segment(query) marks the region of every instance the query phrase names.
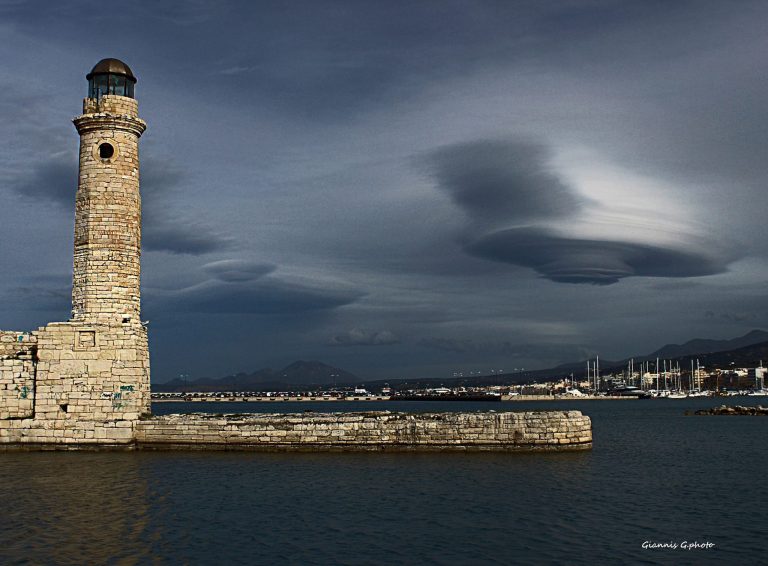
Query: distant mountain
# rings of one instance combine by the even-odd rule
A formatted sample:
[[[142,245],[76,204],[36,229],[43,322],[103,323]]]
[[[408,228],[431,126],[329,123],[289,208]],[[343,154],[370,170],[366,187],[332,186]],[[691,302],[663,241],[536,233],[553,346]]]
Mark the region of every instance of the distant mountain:
[[[698,360],[702,367],[712,368],[745,367],[755,367],[761,360],[768,363],[768,331],[754,330],[741,337],[729,340],[694,339],[682,345],[667,345],[650,354],[632,357],[637,362],[659,358],[676,360],[683,371]],[[366,386],[373,389],[387,384],[396,389],[405,389],[435,386],[439,384],[447,387],[489,385],[505,385],[547,381],[572,375],[581,377],[585,374],[586,360],[577,362],[565,363],[554,368],[526,371],[518,373],[500,374],[475,377],[424,379],[367,381]],[[618,361],[600,359],[601,374],[624,370],[630,358]]]
[[[165,383],[153,384],[153,391],[254,391],[262,390],[283,391],[300,389],[305,386],[323,386],[356,384],[361,381],[358,377],[344,370],[316,361],[297,361],[278,371],[268,368],[262,369],[249,374],[241,373],[220,378],[204,378],[188,382],[178,379]],[[743,336],[729,340],[694,339],[682,344],[669,344],[649,354],[631,357],[637,362],[657,358],[677,361],[683,369],[689,367],[691,361],[699,360],[702,366],[725,368],[732,364],[738,367],[754,366],[761,360],[768,362],[768,332],[761,330],[753,330]],[[567,376],[572,373],[577,376],[584,375],[586,364],[586,360],[559,365],[554,368],[488,376],[453,378],[396,379],[367,381],[366,385],[374,390],[386,384],[398,389],[427,387],[439,384],[447,386],[500,385],[548,380]],[[630,358],[618,361],[600,360],[601,374],[624,369]]]
[[[358,377],[344,370],[316,361],[305,361],[301,360],[292,363],[281,370],[276,371],[270,368],[260,369],[250,374],[240,373],[219,378],[202,378],[190,381],[177,379],[164,383],[153,384],[153,390],[165,392],[180,391],[234,391],[265,390],[286,390],[295,389],[299,385],[352,384],[361,382]]]
[[[691,361],[698,360],[703,367],[727,369],[729,366],[738,367],[756,367],[761,361],[764,365],[768,360],[768,341],[754,344],[731,350],[699,354],[700,353],[690,355],[683,358],[680,363],[681,367],[688,367]]]
[[[768,344],[768,332],[761,330],[752,330],[743,336],[727,340],[701,339],[693,339],[682,344],[668,344],[649,354],[632,356],[623,360],[615,361],[600,359],[601,373],[625,368],[631,358],[636,362],[649,361],[658,359],[677,360],[685,359],[687,363],[692,358],[707,358],[709,354],[720,353],[724,355],[711,357],[710,360],[724,360],[733,361],[729,356],[739,353],[738,359],[746,361],[748,353],[759,352],[760,348],[752,350],[745,350],[750,346]],[[563,364],[549,370],[539,370],[531,373],[536,378],[548,375],[555,377],[564,376],[571,372],[578,376],[585,372],[586,360]],[[758,354],[755,362],[761,358]]]
[[[753,330],[743,336],[729,340],[694,339],[680,345],[676,344],[668,344],[646,356],[641,356],[634,358],[637,360],[648,360],[657,358],[662,358],[671,359],[694,354],[704,354],[734,350],[768,341],[768,332],[761,330]]]

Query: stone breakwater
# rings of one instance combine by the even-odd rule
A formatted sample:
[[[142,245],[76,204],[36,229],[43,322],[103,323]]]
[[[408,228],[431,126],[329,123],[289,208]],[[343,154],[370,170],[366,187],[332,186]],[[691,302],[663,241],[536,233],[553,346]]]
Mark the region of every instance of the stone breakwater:
[[[704,409],[695,411],[694,415],[757,415],[768,416],[768,407],[758,406],[754,407],[736,406],[730,406],[723,405],[708,409]]]
[[[592,441],[591,419],[577,411],[443,413],[408,413],[373,411],[353,413],[253,414],[219,415],[197,413],[160,416],[131,421],[88,423],[95,430],[84,437],[77,433],[81,427],[67,428],[21,420],[0,422],[0,452],[12,450],[236,450],[263,451],[553,451],[590,449]]]
[[[265,451],[431,451],[498,451],[577,450],[590,449],[592,441],[591,419],[577,411],[539,412],[409,413],[378,411],[358,413],[250,414],[230,415],[190,414],[168,415],[138,422],[136,429],[136,445],[141,449],[260,450]]]

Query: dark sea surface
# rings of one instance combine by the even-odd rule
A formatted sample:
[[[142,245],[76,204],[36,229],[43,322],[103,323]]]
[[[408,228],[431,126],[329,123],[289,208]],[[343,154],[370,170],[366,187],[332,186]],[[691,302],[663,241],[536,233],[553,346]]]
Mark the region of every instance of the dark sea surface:
[[[768,398],[484,403],[433,402],[279,403],[155,403],[155,414],[175,412],[282,412],[372,410],[435,411],[579,409],[593,418],[594,448],[591,452],[551,454],[341,453],[14,453],[0,454],[0,564],[597,564],[766,564],[768,441],[768,417],[684,416],[685,411],[722,404],[768,404]],[[644,541],[656,543],[710,542],[716,546],[707,550],[642,549]]]

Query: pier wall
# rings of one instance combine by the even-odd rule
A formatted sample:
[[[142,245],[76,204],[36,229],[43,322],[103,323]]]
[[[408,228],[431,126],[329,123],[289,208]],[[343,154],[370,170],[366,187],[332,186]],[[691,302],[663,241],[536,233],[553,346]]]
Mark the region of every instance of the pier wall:
[[[579,411],[446,413],[401,413],[379,411],[358,413],[277,414],[221,415],[189,414],[167,415],[137,422],[136,441],[139,449],[194,449],[217,450],[308,451],[324,450],[337,451],[415,450],[422,451],[520,451],[543,450],[581,450],[591,448],[592,436],[590,419]]]

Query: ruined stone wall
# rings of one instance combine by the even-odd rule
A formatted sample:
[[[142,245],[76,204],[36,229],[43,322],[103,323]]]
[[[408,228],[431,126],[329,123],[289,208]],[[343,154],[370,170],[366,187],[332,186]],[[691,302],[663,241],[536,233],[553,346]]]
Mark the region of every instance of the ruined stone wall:
[[[0,358],[9,357],[14,357],[18,355],[23,355],[28,353],[36,346],[36,337],[31,333],[27,332],[5,331],[0,331]]]
[[[73,284],[73,316],[75,320],[95,320],[119,322],[126,318],[138,320],[140,311],[141,200],[139,190],[139,164],[138,141],[146,126],[137,116],[138,109],[137,100],[108,94],[99,100],[85,99],[84,114],[74,120],[80,136],[80,164],[79,181],[75,205],[75,230]],[[112,155],[104,157],[99,150],[105,145],[111,147]]]
[[[190,414],[157,417],[137,423],[136,437],[139,448],[156,449],[286,450],[480,450],[503,451],[526,450],[574,450],[592,448],[591,420],[577,411],[539,412],[514,413],[510,412],[458,413],[395,413],[383,411],[360,413],[217,415]]]
[[[34,413],[36,335],[31,333],[8,331],[0,331],[0,421],[10,419],[31,418]]]
[[[35,371],[34,362],[30,357],[26,359],[22,358],[0,358],[0,420],[23,418],[32,418],[34,409],[34,395],[35,391],[34,382]]]
[[[51,323],[38,332],[38,352],[36,417],[43,419],[86,420],[137,420],[141,414],[150,412],[149,367],[146,329],[141,324],[107,325],[85,322]]]
[[[36,332],[36,359],[30,353],[26,359],[0,359],[0,417],[8,413],[4,420],[0,420],[0,444],[46,445],[93,444],[105,445],[130,444],[134,438],[134,425],[141,416],[150,412],[149,361],[146,329],[139,323],[114,325],[85,322],[50,323]],[[2,388],[7,374],[11,377],[10,387]],[[28,386],[27,397],[23,399],[24,385]]]

